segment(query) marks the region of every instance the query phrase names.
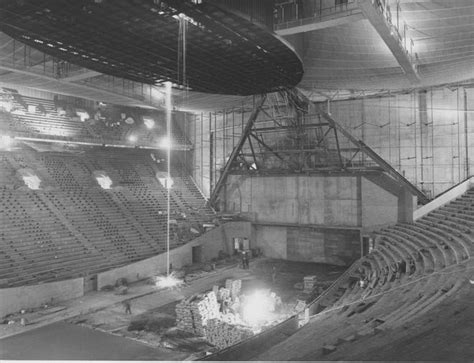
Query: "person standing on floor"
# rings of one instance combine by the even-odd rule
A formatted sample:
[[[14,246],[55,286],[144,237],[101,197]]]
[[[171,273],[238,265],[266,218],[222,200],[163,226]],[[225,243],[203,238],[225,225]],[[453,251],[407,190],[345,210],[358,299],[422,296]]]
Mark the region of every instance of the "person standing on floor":
[[[125,314],[129,314],[130,315],[132,314],[131,309],[131,304],[130,300],[127,300],[123,302],[124,308],[125,306]]]

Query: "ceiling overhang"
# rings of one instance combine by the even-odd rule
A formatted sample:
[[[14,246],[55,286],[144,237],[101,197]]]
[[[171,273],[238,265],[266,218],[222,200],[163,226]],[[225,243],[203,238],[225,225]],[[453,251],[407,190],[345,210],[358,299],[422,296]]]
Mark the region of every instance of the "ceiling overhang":
[[[63,1],[59,0],[32,0],[16,1],[0,0],[0,30],[20,41],[55,57],[102,73],[150,84],[155,84],[167,81],[184,85],[195,91],[220,94],[247,95],[273,91],[298,84],[303,74],[302,61],[288,43],[261,25],[249,21],[232,10],[223,8],[213,3],[170,0],[158,2],[143,0],[92,1],[88,0]]]

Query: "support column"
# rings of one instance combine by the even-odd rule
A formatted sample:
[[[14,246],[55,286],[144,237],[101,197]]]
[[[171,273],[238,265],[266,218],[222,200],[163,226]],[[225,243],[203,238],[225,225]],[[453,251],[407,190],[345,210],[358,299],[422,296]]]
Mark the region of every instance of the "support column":
[[[402,187],[399,194],[398,201],[398,223],[409,223],[413,222],[414,200],[413,195],[408,188]]]

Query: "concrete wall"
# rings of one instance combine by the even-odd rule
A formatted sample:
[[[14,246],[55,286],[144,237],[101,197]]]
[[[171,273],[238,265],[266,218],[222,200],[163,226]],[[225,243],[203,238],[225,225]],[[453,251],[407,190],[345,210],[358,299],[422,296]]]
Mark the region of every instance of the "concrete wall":
[[[208,261],[217,256],[220,250],[228,253],[232,252],[232,246],[233,237],[242,237],[251,238],[252,229],[250,222],[231,222],[220,226],[212,230],[183,246],[174,249],[170,251],[170,262],[175,270],[192,263],[192,247],[201,246],[202,257],[203,261]],[[139,280],[144,278],[161,274],[166,272],[166,253],[157,256],[98,274],[97,279],[97,285],[99,290],[106,285],[114,285],[117,279],[121,278],[125,278],[130,282]]]
[[[358,230],[338,230],[298,227],[288,227],[287,232],[287,252],[288,260],[324,263],[339,265],[348,265],[360,257],[360,234]]]
[[[226,211],[233,212],[256,212],[256,222],[308,224],[327,225],[336,226],[356,226],[360,225],[359,216],[359,202],[357,177],[309,176],[290,176],[246,177],[238,175],[230,175],[226,187]]]
[[[433,196],[437,195],[468,177],[474,170],[474,88],[452,87],[432,89],[404,94],[396,94],[383,97],[331,102],[330,109],[333,118],[356,137],[368,145],[393,166],[402,172],[411,181]],[[320,108],[327,109],[327,103],[321,103]]]
[[[411,221],[413,197],[407,198],[405,190],[392,181],[388,181],[386,176],[375,174],[370,179],[360,176],[307,176],[303,175],[258,177],[254,176],[230,175],[226,188],[226,210],[230,212],[252,212],[255,216],[255,243],[267,257],[286,259],[296,261],[307,261],[342,265],[351,263],[360,256],[360,240],[361,230],[367,232],[384,225],[394,224],[400,221]]]
[[[263,252],[266,257],[280,259],[287,259],[287,226],[272,226],[258,225],[255,226],[256,234],[256,244]]]
[[[291,260],[292,261],[314,262],[341,265],[346,265],[360,257],[360,233],[358,229],[329,229],[299,226],[290,226],[256,225],[256,244],[263,252],[266,257]]]
[[[398,203],[399,197],[392,195],[377,185],[363,177],[361,183],[361,194],[362,216],[362,227],[373,227],[381,225],[392,224],[397,223],[398,217]]]
[[[46,303],[50,303],[52,298],[56,302],[63,301],[83,296],[84,293],[83,288],[84,283],[83,278],[78,278],[76,279],[54,282],[37,285],[0,289],[0,317],[20,311],[22,309],[36,308]]]

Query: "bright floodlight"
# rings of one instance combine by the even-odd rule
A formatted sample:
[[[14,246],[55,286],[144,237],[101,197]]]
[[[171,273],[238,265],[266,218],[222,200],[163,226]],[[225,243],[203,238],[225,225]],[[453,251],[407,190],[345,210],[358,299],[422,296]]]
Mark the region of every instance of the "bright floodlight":
[[[164,137],[160,140],[159,145],[159,147],[162,149],[171,149],[171,141],[168,137]]]
[[[272,315],[271,312],[274,311],[275,305],[274,301],[269,294],[262,291],[255,291],[254,293],[246,297],[243,308],[243,319],[249,324],[253,326],[257,326],[265,321],[270,320]]]
[[[152,129],[154,127],[155,123],[155,121],[153,119],[149,118],[144,118],[144,123],[147,129]]]
[[[171,178],[163,177],[165,178],[159,177],[158,178],[158,179],[160,183],[164,188],[168,189],[172,188],[172,187],[174,183],[173,179],[170,177]]]
[[[137,136],[135,135],[129,135],[128,137],[128,141],[132,142],[136,142],[137,140]]]
[[[13,142],[13,139],[9,136],[4,136],[0,135],[0,149],[8,149],[12,146]]]
[[[95,176],[98,183],[101,187],[103,189],[110,189],[112,184],[112,180],[108,176],[104,175]]]
[[[39,179],[39,177],[35,175],[26,175],[22,176],[22,177],[25,184],[26,184],[28,188],[34,190],[38,190],[40,189],[41,179]]]
[[[178,279],[174,274],[175,273],[172,273],[167,276],[156,276],[155,279],[155,286],[159,288],[164,288],[177,287],[183,284],[183,280]]]
[[[76,110],[76,115],[79,116],[81,121],[83,122],[89,119],[90,117],[89,113],[87,111],[83,110]]]

